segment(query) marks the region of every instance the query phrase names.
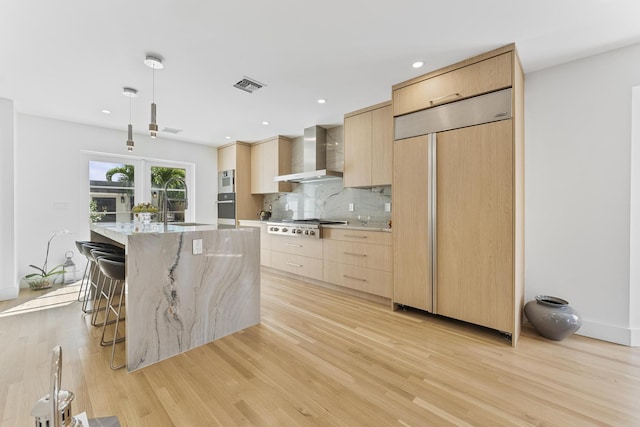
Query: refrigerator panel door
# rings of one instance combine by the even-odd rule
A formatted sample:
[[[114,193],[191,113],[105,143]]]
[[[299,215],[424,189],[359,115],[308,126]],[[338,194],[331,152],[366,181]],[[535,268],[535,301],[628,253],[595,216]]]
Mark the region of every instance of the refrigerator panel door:
[[[437,137],[437,161],[436,165],[437,187],[436,203],[437,219],[436,225],[437,313],[442,315],[499,330],[508,331],[513,329],[513,314],[512,310],[514,294],[513,279],[513,231],[514,223],[513,200],[513,166],[512,121],[508,120],[439,133]]]
[[[430,169],[426,166],[430,163],[428,136],[423,136],[394,142],[393,195],[393,241],[394,245],[393,258],[394,291],[393,296],[394,303],[417,308],[431,312],[433,307],[431,276],[430,209]]]

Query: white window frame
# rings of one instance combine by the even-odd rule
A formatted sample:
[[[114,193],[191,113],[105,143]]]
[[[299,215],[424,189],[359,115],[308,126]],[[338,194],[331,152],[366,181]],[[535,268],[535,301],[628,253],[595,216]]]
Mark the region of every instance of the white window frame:
[[[83,167],[83,189],[81,201],[86,210],[87,221],[89,217],[90,192],[89,165],[90,161],[108,162],[122,164],[129,164],[133,165],[135,170],[134,181],[134,198],[136,204],[147,201],[151,192],[151,184],[150,175],[152,166],[162,167],[179,168],[185,170],[185,179],[188,191],[188,204],[189,208],[185,211],[185,222],[195,222],[195,165],[192,163],[134,156],[90,151],[82,151],[81,155]]]

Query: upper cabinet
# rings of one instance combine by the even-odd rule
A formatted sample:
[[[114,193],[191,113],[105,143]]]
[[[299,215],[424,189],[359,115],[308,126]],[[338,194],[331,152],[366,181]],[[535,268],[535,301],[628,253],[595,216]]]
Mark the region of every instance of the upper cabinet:
[[[237,162],[236,163],[237,155],[237,147],[235,143],[218,148],[218,171],[231,170],[235,170]]]
[[[291,140],[282,136],[277,136],[272,138],[262,141],[256,143],[251,146],[251,193],[256,194],[265,194],[291,191],[291,184],[284,182],[275,182],[274,177],[281,175],[285,175],[291,173]]]
[[[513,53],[508,52],[472,63],[468,60],[393,86],[393,115],[396,116],[455,101],[512,86],[512,75]]]
[[[344,187],[366,187],[382,185],[390,185],[392,181],[393,126],[392,106],[390,102],[386,102],[346,114],[344,120]]]

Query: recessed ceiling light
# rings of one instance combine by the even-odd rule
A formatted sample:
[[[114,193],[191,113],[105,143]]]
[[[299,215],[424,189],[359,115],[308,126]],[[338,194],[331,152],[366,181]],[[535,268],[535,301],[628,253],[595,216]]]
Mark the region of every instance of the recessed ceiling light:
[[[267,121],[263,121],[262,124],[264,125],[268,125],[271,124]]]
[[[324,104],[328,101],[325,99],[319,99],[316,101],[320,104]]]
[[[111,114],[111,111],[106,109],[104,109],[103,108],[102,113],[107,114]]]
[[[225,136],[225,139],[231,139],[231,137],[229,136]]]
[[[424,62],[422,61],[417,61],[412,64],[413,69],[414,68],[419,68],[423,66],[424,64]]]

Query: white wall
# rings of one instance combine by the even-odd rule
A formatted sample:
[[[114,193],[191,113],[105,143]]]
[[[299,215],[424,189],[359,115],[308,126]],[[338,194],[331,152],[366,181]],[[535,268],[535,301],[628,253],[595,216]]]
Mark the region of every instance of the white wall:
[[[15,298],[18,294],[18,289],[15,285],[16,270],[15,247],[15,230],[13,225],[15,216],[14,182],[15,122],[13,101],[0,98],[0,199],[1,203],[0,212],[0,300]]]
[[[631,195],[630,236],[631,236],[630,253],[630,300],[631,312],[630,327],[632,331],[631,345],[640,345],[640,86],[635,86],[632,91],[632,125],[631,170]]]
[[[630,345],[632,335],[638,332],[631,327],[631,318],[637,318],[640,302],[631,300],[630,277],[631,108],[632,88],[640,84],[640,44],[528,74],[526,78],[525,103],[526,150],[525,155],[525,212],[526,300],[533,299],[536,294],[551,294],[568,300],[584,318],[579,334]]]
[[[54,232],[68,228],[73,234],[57,236],[52,242],[49,263],[50,267],[64,262],[64,253],[68,250],[76,251],[74,241],[89,239],[88,216],[88,165],[85,151],[126,155],[126,127],[118,131],[22,114],[17,114],[17,141],[15,171],[16,187],[16,218],[15,223],[17,248],[16,255],[18,270],[16,280],[29,272],[28,264],[43,265],[47,241]],[[145,135],[135,134],[134,156],[190,163],[195,164],[195,190],[195,198],[196,222],[216,223],[217,163],[217,150],[212,147],[169,140],[164,138],[152,139]],[[80,266],[84,267],[84,259],[76,253],[74,260]],[[12,224],[2,221],[3,229]]]

